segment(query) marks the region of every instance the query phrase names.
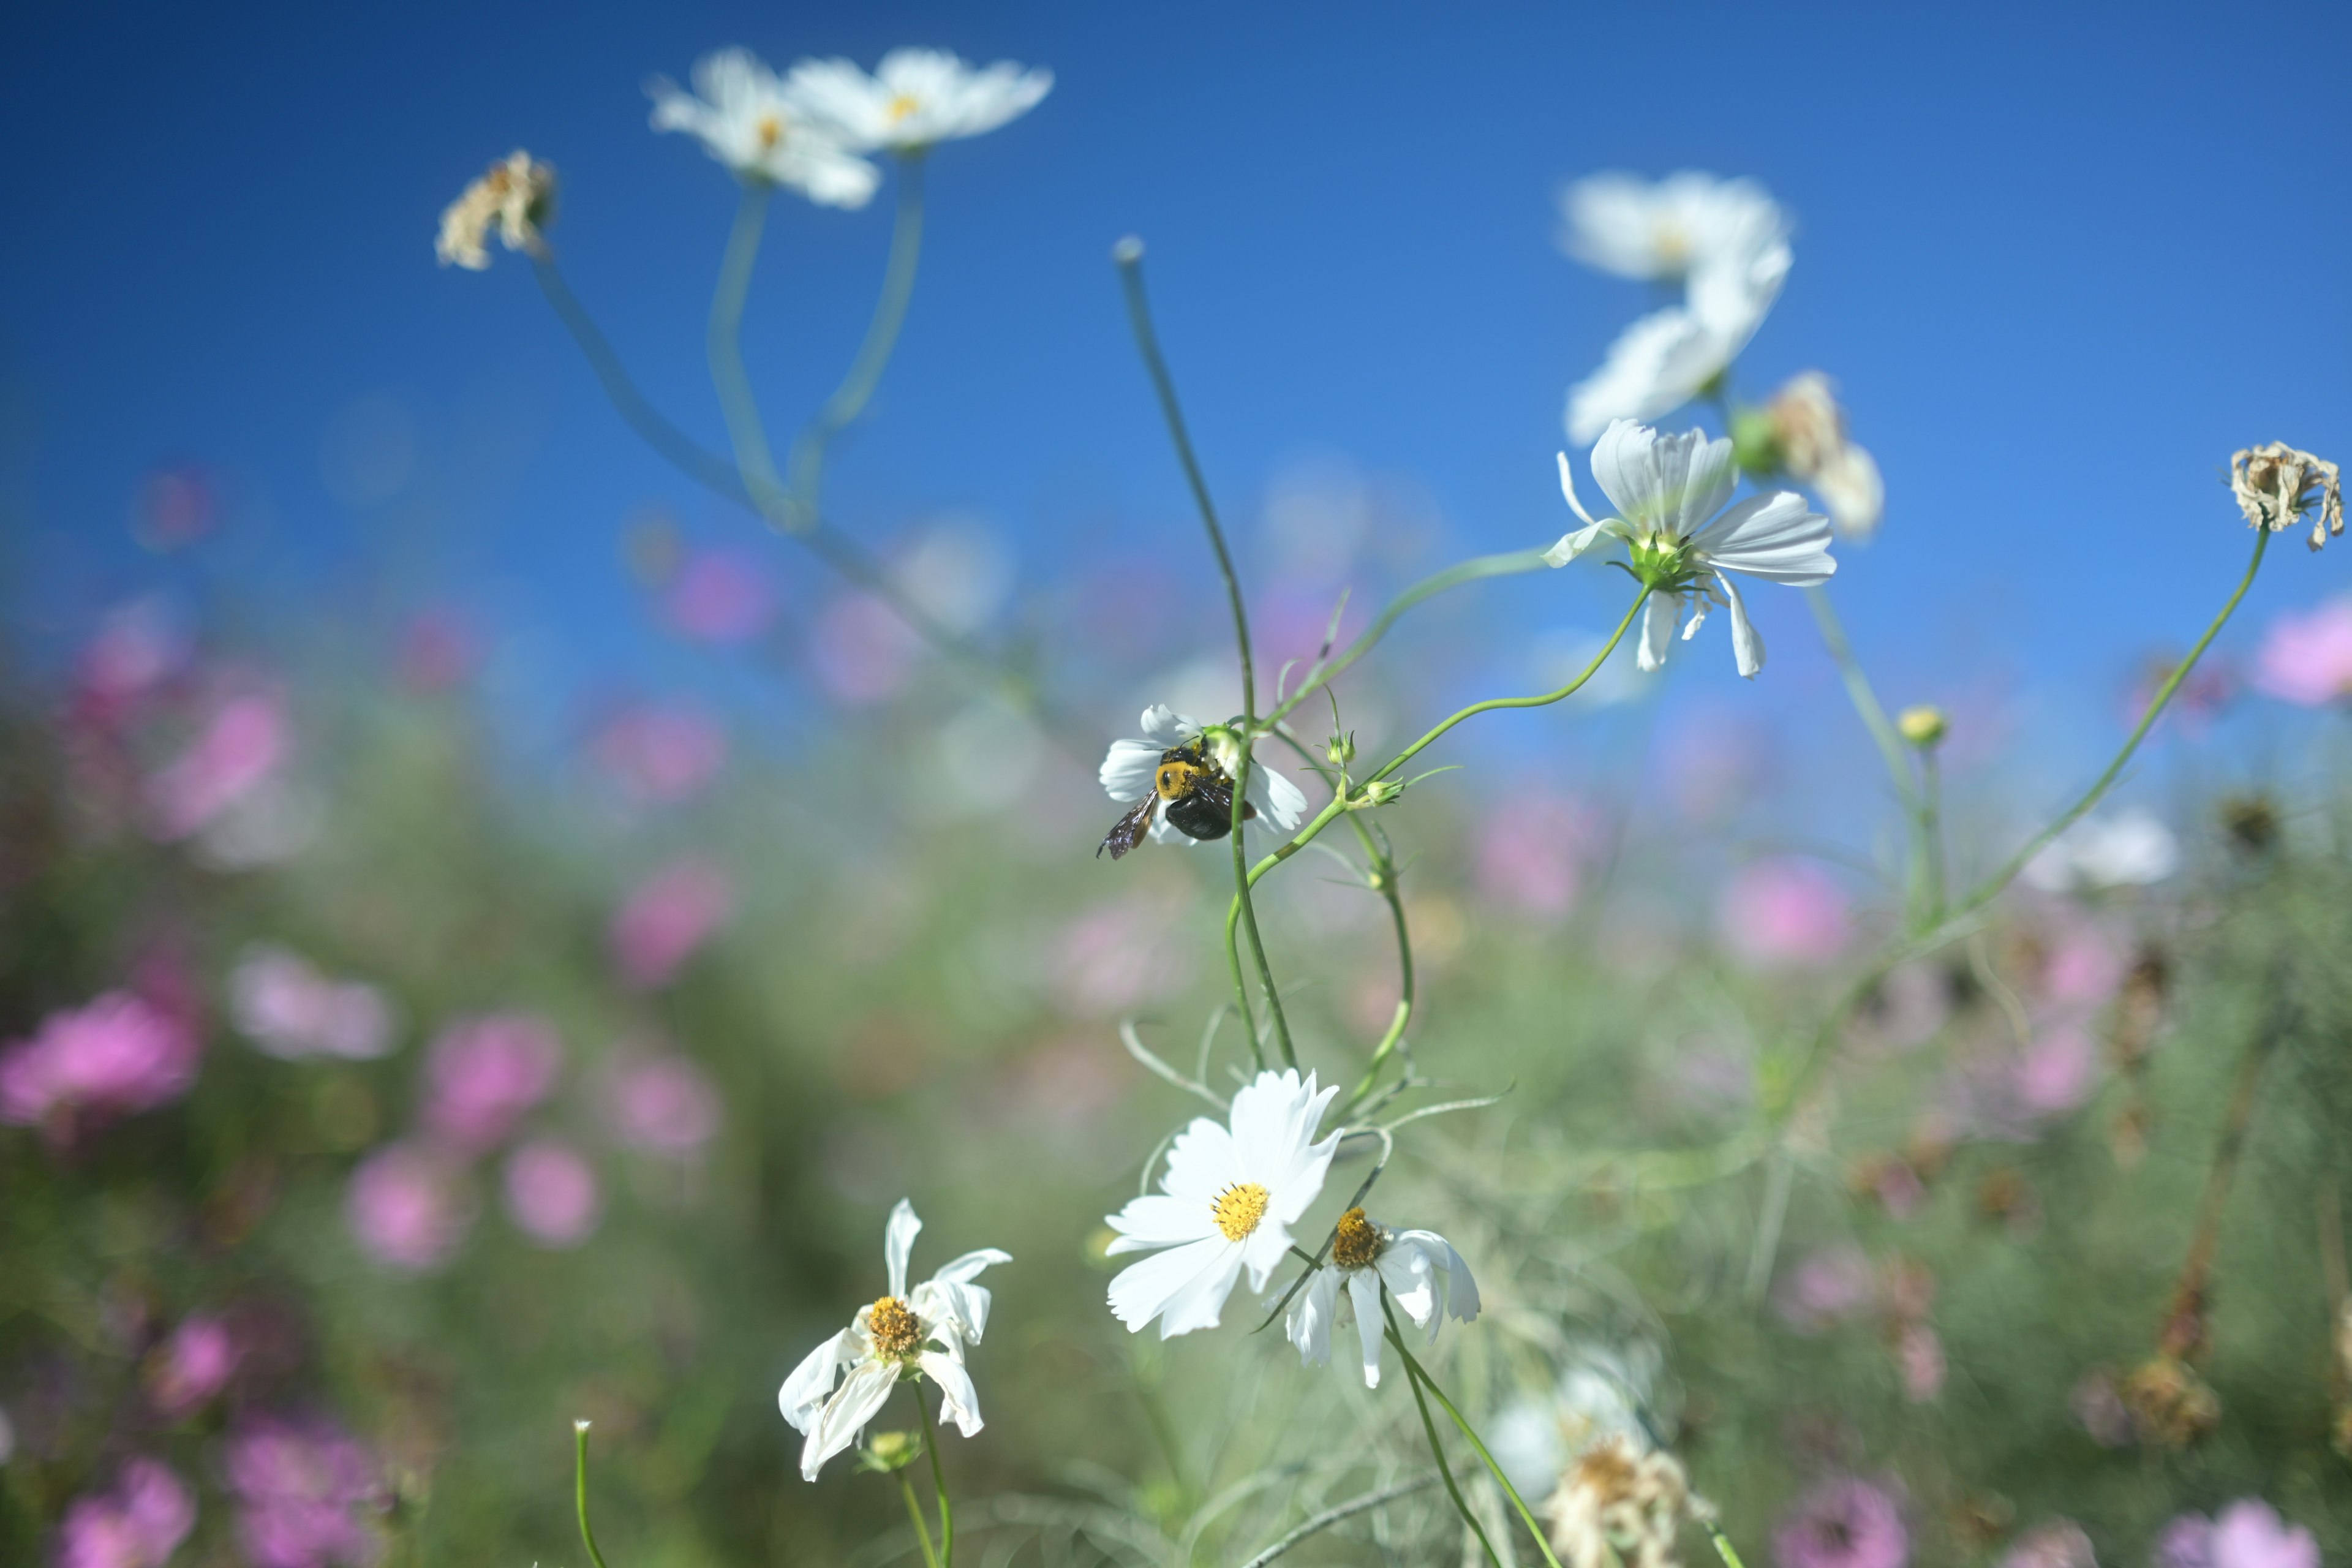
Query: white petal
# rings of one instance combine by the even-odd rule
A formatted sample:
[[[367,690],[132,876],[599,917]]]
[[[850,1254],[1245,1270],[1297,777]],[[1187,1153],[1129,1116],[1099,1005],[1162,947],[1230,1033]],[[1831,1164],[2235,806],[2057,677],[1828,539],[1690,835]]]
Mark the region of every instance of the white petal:
[[[1693,542],[1711,564],[1798,586],[1827,581],[1835,572],[1835,561],[1828,554],[1832,535],[1829,519],[1811,511],[1801,494],[1781,491],[1746,499],[1715,517]]]
[[[1202,726],[1190,717],[1177,713],[1164,704],[1158,704],[1144,710],[1140,721],[1141,733],[1146,741],[1164,750],[1180,745],[1201,732]]]
[[[1319,1268],[1294,1299],[1286,1321],[1286,1332],[1291,1343],[1299,1350],[1303,1365],[1328,1365],[1331,1355],[1331,1337],[1339,1279],[1337,1269]]]
[[[1168,1302],[1160,1316],[1160,1336],[1163,1341],[1198,1330],[1218,1327],[1223,1307],[1237,1282],[1242,1267],[1244,1249],[1220,1238],[1218,1245],[1224,1249],[1223,1257],[1184,1285]]]
[[[1098,772],[1098,779],[1107,795],[1125,805],[1131,805],[1154,793],[1157,771],[1164,747],[1142,741],[1123,739],[1112,742]]]
[[[1219,1235],[1213,1210],[1208,1202],[1150,1194],[1132,1199],[1119,1213],[1107,1216],[1107,1224],[1118,1234],[1107,1249],[1112,1255],[1181,1245]]]
[[[1681,607],[1680,595],[1673,593],[1654,593],[1645,606],[1641,639],[1637,652],[1637,668],[1645,673],[1662,668],[1674,633]]]
[[[1426,1323],[1433,1334],[1438,1315],[1449,1316],[1465,1322],[1476,1319],[1482,1306],[1476,1285],[1460,1254],[1440,1235],[1424,1229],[1400,1232],[1391,1242],[1391,1253],[1409,1247],[1427,1260],[1430,1279],[1435,1293],[1435,1309]],[[1394,1281],[1391,1281],[1391,1291],[1397,1290]]]
[[[1565,451],[1556,453],[1559,476],[1563,495],[1572,512],[1587,525],[1586,532],[1587,536],[1600,526],[1598,521],[1586,511],[1574,489],[1571,465]]]
[[[1252,1289],[1263,1295],[1274,1271],[1281,1267],[1289,1255],[1294,1237],[1285,1223],[1269,1212],[1243,1243],[1243,1260],[1250,1274]]]
[[[1435,1262],[1424,1247],[1400,1235],[1391,1238],[1374,1266],[1401,1307],[1416,1326],[1426,1326],[1435,1317],[1439,1305]]]
[[[1306,795],[1287,774],[1253,757],[1251,797],[1276,827],[1285,833],[1294,832],[1305,817],[1307,803]]]
[[[813,1350],[784,1380],[779,1390],[779,1407],[785,1419],[797,1430],[807,1432],[832,1390],[840,1368],[856,1358],[850,1331],[845,1329]]]
[[[1349,1289],[1359,1330],[1364,1378],[1367,1388],[1377,1388],[1381,1373],[1381,1348],[1384,1325],[1380,1305],[1381,1279],[1371,1269],[1359,1269],[1348,1278]]]
[[[1311,1090],[1294,1068],[1280,1071],[1264,1070],[1234,1094],[1229,1112],[1233,1141],[1243,1180],[1257,1182],[1271,1191],[1294,1159],[1297,1145],[1299,1109]]]
[[[1683,307],[1670,307],[1633,322],[1612,343],[1601,369],[1571,389],[1566,418],[1570,442],[1581,446],[1601,435],[1612,419],[1658,419],[1684,405],[1728,363],[1731,351],[1718,335]]]
[[[1152,1255],[1127,1268],[1111,1280],[1107,1298],[1115,1315],[1133,1331],[1139,1331],[1201,1275],[1221,1268],[1239,1271],[1239,1248],[1218,1235]]]
[[[1564,535],[1558,542],[1544,552],[1543,558],[1548,564],[1556,567],[1563,566],[1591,547],[1604,533],[1603,524],[1596,523]]]
[[[1737,665],[1741,677],[1752,679],[1764,667],[1765,647],[1762,639],[1750,622],[1735,583],[1730,577],[1719,575],[1717,580],[1727,597],[1732,622],[1732,637]]]
[[[1637,521],[1654,506],[1655,480],[1652,452],[1659,437],[1657,431],[1633,418],[1613,418],[1593,447],[1591,460],[1596,482],[1621,518]]]
[[[913,1242],[922,1225],[908,1200],[902,1198],[891,1212],[886,1228],[886,1261],[890,1296],[902,1299],[907,1295],[908,1267]]]
[[[961,1436],[970,1438],[982,1429],[983,1423],[978,1408],[976,1390],[961,1361],[942,1354],[926,1352],[916,1362],[922,1372],[940,1386],[942,1395],[941,1418],[953,1422]]]
[[[858,1365],[849,1373],[808,1433],[802,1458],[802,1472],[805,1480],[814,1481],[825,1461],[850,1447],[887,1399],[900,1372],[896,1363],[868,1362]]]
[[[1874,531],[1883,515],[1885,497],[1884,482],[1876,464],[1866,449],[1849,442],[1842,446],[1813,477],[1812,485],[1828,510],[1837,531],[1852,538],[1866,538]]]
[[[1245,1173],[1232,1133],[1224,1125],[1205,1117],[1195,1118],[1170,1146],[1160,1183],[1166,1194],[1191,1202],[1206,1209],[1225,1188],[1250,1178]]]
[[[962,1282],[973,1279],[988,1267],[1013,1262],[1011,1255],[996,1248],[990,1247],[974,1250],[960,1257],[936,1271],[932,1279],[941,1282]]]

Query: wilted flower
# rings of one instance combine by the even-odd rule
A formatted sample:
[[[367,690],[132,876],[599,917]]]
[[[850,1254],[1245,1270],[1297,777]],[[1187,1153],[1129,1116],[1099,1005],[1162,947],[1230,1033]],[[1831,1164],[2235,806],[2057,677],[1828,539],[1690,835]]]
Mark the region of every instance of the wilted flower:
[[[2274,441],[2266,446],[2237,451],[2231,459],[2231,488],[2250,527],[2278,531],[2294,525],[2315,508],[2308,546],[2315,552],[2330,536],[2343,533],[2346,521],[2338,465]]]
[[[519,148],[501,162],[494,163],[444,211],[436,248],[439,262],[475,270],[487,268],[491,259],[485,242],[494,229],[507,249],[541,258],[545,253],[542,232],[553,216],[556,180],[555,170]]]
[[[2187,1362],[2161,1352],[2129,1373],[2116,1390],[2139,1440],[2147,1446],[2175,1448],[2185,1447],[2212,1429],[2221,1416],[2220,1398]]]
[[[1758,417],[1735,428],[1742,466],[1759,474],[1782,473],[1819,494],[1838,531],[1851,537],[1866,537],[1874,531],[1883,515],[1885,495],[1882,475],[1869,452],[1848,438],[1846,412],[1836,402],[1826,375],[1808,371],[1790,379],[1768,402]]]
[[[141,1458],[124,1463],[113,1490],[78,1498],[68,1506],[59,1531],[56,1568],[162,1568],[194,1527],[196,1498],[171,1469],[154,1459]]]
[[[1229,727],[1205,725],[1160,703],[1144,710],[1139,721],[1141,738],[1113,741],[1097,774],[1108,795],[1126,807],[1158,798],[1164,808],[1167,799],[1160,795],[1159,774],[1165,752],[1202,741],[1202,754],[1229,778],[1238,757],[1237,743]],[[1247,799],[1259,815],[1285,834],[1294,831],[1306,815],[1307,798],[1287,775],[1254,754]],[[1171,823],[1167,809],[1160,809],[1153,816],[1149,832],[1155,842],[1190,844],[1195,840]]]
[[[1833,574],[1828,520],[1811,511],[1801,496],[1785,491],[1750,497],[1725,509],[1738,479],[1729,439],[1709,440],[1697,429],[1674,437],[1622,417],[1611,423],[1591,453],[1592,473],[1617,514],[1597,521],[1585,511],[1575,493],[1569,459],[1560,453],[1559,468],[1564,498],[1586,527],[1566,535],[1544,556],[1552,566],[1566,565],[1608,534],[1627,543],[1634,574],[1650,587],[1637,662],[1644,671],[1660,668],[1685,607],[1696,606],[1682,637],[1693,636],[1713,605],[1728,605],[1736,660],[1741,675],[1752,678],[1764,666],[1765,649],[1730,574],[1737,573],[1797,586],[1826,582]]]
[[[2314,707],[2352,700],[2352,598],[2336,598],[2303,614],[2282,612],[2268,628],[2258,655],[2253,684],[2263,692],[2289,702]]]
[[[801,1461],[804,1479],[814,1481],[824,1463],[853,1444],[900,1381],[928,1375],[942,1391],[941,1415],[969,1438],[982,1428],[975,1391],[963,1363],[963,1345],[981,1342],[990,1310],[991,1291],[972,1282],[990,1265],[1011,1262],[1010,1255],[994,1248],[979,1249],[959,1257],[909,1293],[907,1281],[911,1246],[922,1225],[907,1199],[898,1201],[885,1229],[888,1294],[857,1311],[851,1324],[807,1355],[779,1388],[779,1405],[788,1422],[807,1436]]]
[[[521,1115],[537,1105],[552,1090],[561,1067],[562,1043],[552,1026],[542,1018],[527,1013],[499,1013],[462,1020],[446,1026],[434,1043],[426,1061],[427,1099],[423,1112],[423,1122],[436,1137],[463,1153],[478,1153],[501,1141]]]
[[[264,1415],[243,1423],[226,1442],[224,1468],[227,1488],[240,1503],[239,1535],[251,1568],[362,1568],[378,1559],[381,1542],[365,1522],[383,1493],[376,1461],[364,1447],[331,1423],[317,1418],[289,1418]]]
[[[412,1143],[392,1143],[373,1152],[355,1168],[346,1194],[345,1222],[364,1250],[381,1263],[413,1273],[433,1269],[447,1260],[471,1224],[472,1212],[462,1184],[462,1173],[449,1158],[434,1150]]]
[[[394,1017],[381,992],[361,982],[333,982],[297,954],[265,942],[247,948],[229,978],[230,1013],[237,1029],[266,1053],[287,1060],[324,1056],[352,1061],[383,1057],[394,1045]]]
[[[638,885],[612,920],[608,942],[624,981],[636,989],[649,989],[667,984],[731,913],[734,897],[732,881],[719,867],[691,857],[672,862]]]
[[[2080,1526],[2071,1520],[2057,1519],[2020,1535],[2001,1562],[2000,1568],[2098,1568],[2092,1542]]]
[[[1560,194],[1563,225],[1559,240],[1569,256],[1605,271],[1650,281],[1675,281],[1753,243],[1759,236],[1785,239],[1789,225],[1784,213],[1759,183],[1745,179],[1724,179],[1703,172],[1683,171],[1654,183],[1625,173],[1611,172],[1586,176],[1564,187]]]
[[[2175,1518],[2160,1535],[2156,1554],[2158,1568],[2318,1568],[2322,1558],[2314,1534],[2306,1528],[2286,1524],[2268,1503],[2251,1496],[2231,1503],[2214,1518],[2189,1512]]]
[[[1291,1245],[1290,1228],[1319,1194],[1339,1140],[1338,1132],[1316,1143],[1313,1133],[1339,1087],[1319,1089],[1312,1072],[1302,1081],[1295,1069],[1263,1071],[1233,1097],[1228,1127],[1205,1117],[1194,1119],[1169,1147],[1159,1194],[1139,1196],[1106,1221],[1118,1234],[1109,1254],[1166,1249],[1121,1271],[1109,1284],[1108,1301],[1114,1314],[1134,1332],[1159,1317],[1162,1340],[1218,1324],[1223,1306],[1246,1266],[1254,1289],[1261,1292]]]
[[[1788,857],[1769,857],[1740,867],[1725,888],[1718,903],[1718,924],[1727,943],[1747,962],[1766,968],[1813,967],[1832,962],[1852,940],[1854,931],[1851,900],[1830,872],[1810,860]]]
[[[145,1371],[149,1394],[157,1410],[169,1419],[178,1419],[202,1407],[226,1386],[240,1358],[237,1344],[227,1325],[215,1318],[199,1314],[187,1317],[149,1359]]]
[[[902,153],[919,153],[940,142],[973,136],[996,129],[1031,110],[1052,89],[1052,71],[1001,62],[978,69],[947,51],[912,47],[892,50],[870,76],[848,59],[803,60],[793,66],[783,81],[783,97],[806,120],[823,127],[852,153],[885,149]]]
[[[875,166],[845,152],[832,132],[810,121],[785,95],[783,84],[770,68],[746,49],[731,47],[704,57],[693,68],[694,95],[683,91],[666,78],[656,78],[646,88],[655,103],[651,122],[656,131],[685,131],[700,140],[709,154],[746,182],[762,182],[795,188],[818,204],[845,208],[862,207],[871,197],[880,178]]]
[[[1462,1257],[1444,1237],[1426,1230],[1393,1231],[1370,1219],[1360,1206],[1347,1210],[1339,1220],[1328,1263],[1316,1270],[1295,1297],[1286,1322],[1286,1334],[1307,1364],[1328,1364],[1332,1352],[1332,1333],[1342,1312],[1342,1289],[1360,1331],[1365,1386],[1378,1387],[1385,1315],[1381,1305],[1383,1287],[1433,1343],[1443,1316],[1466,1322],[1475,1319],[1481,1307],[1477,1288]]]
[[[577,1246],[594,1231],[600,1217],[601,1199],[593,1170],[573,1148],[553,1140],[536,1140],[516,1149],[507,1161],[504,1174],[504,1195],[508,1213],[520,1229],[541,1245],[560,1249]]]
[[[1600,1439],[1573,1461],[1541,1510],[1550,1521],[1549,1536],[1566,1568],[1666,1568],[1678,1561],[1675,1549],[1680,1528],[1686,1520],[1707,1517],[1706,1506],[1691,1493],[1684,1468],[1670,1453],[1644,1448],[1631,1437],[1619,1433]]]
[[[1490,1432],[1490,1447],[1506,1475],[1524,1495],[1547,1497],[1557,1489],[1573,1458],[1602,1437],[1615,1435],[1635,1439],[1637,1447],[1647,1444],[1644,1412],[1654,1404],[1661,1358],[1654,1342],[1638,1341],[1623,1345],[1586,1341],[1566,1347],[1557,1384],[1541,1394],[1517,1396],[1501,1410]]]
[[[214,711],[194,741],[147,783],[156,837],[173,842],[196,833],[250,795],[273,776],[288,758],[292,742],[284,700],[271,693],[249,693],[229,699]]]
[[[2177,838],[2154,814],[2134,807],[2105,817],[2093,816],[2078,823],[2029,860],[2021,874],[2027,884],[2046,891],[2083,890],[2149,884],[2168,879],[2179,868],[2179,850]]]
[[[117,991],[102,994],[80,1008],[50,1014],[33,1038],[0,1050],[0,1121],[21,1125],[37,1125],[60,1111],[101,1117],[143,1110],[179,1098],[194,1086],[203,1048],[202,1037],[187,1020],[131,992]]]
[[[1825,1481],[1804,1495],[1782,1522],[1774,1537],[1775,1556],[1781,1568],[1903,1568],[1909,1556],[1909,1540],[1895,1499],[1879,1488],[1856,1477]]]
[[[607,1087],[606,1116],[616,1136],[627,1145],[674,1156],[692,1155],[714,1136],[721,1121],[719,1098],[707,1077],[693,1063],[676,1054],[625,1059],[614,1069]]]

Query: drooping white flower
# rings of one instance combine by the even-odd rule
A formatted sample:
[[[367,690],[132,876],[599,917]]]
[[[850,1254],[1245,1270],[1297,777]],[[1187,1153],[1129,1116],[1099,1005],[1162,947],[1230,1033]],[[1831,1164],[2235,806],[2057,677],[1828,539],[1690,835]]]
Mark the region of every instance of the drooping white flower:
[[[814,1481],[825,1461],[853,1445],[900,1381],[927,1376],[942,1390],[941,1415],[968,1438],[982,1429],[975,1390],[963,1363],[963,1346],[981,1342],[989,1313],[992,1293],[973,1281],[988,1266],[1012,1261],[1008,1253],[986,1247],[961,1256],[909,1292],[907,1280],[911,1247],[922,1223],[904,1198],[893,1208],[885,1231],[888,1294],[858,1310],[850,1325],[810,1352],[780,1386],[778,1404],[787,1422],[807,1436],[801,1461],[803,1479]]]
[[[2144,809],[2130,808],[2107,816],[2094,816],[2079,822],[2029,860],[2021,874],[2030,886],[2052,892],[2152,884],[2170,877],[2179,868],[2179,840],[2161,820]]]
[[[1787,216],[1759,183],[1745,179],[1726,180],[1699,171],[1683,171],[1654,183],[1624,173],[1604,173],[1580,179],[1561,190],[1561,247],[1570,256],[1603,270],[1653,282],[1680,280],[1759,233],[1785,239],[1789,227]]]
[[[1154,1255],[1122,1270],[1108,1286],[1108,1302],[1115,1315],[1134,1332],[1159,1318],[1162,1340],[1218,1324],[1224,1302],[1246,1268],[1254,1289],[1262,1292],[1292,1243],[1290,1227],[1319,1194],[1339,1139],[1338,1131],[1318,1142],[1313,1135],[1339,1086],[1319,1089],[1314,1073],[1301,1079],[1296,1069],[1262,1072],[1234,1095],[1228,1125],[1198,1117],[1171,1142],[1159,1193],[1137,1197],[1106,1221],[1118,1234],[1108,1250],[1113,1254],[1150,1250]]]
[[[1329,1364],[1334,1330],[1341,1317],[1351,1313],[1359,1330],[1365,1386],[1379,1386],[1384,1321],[1381,1300],[1383,1287],[1433,1342],[1443,1316],[1468,1322],[1480,1312],[1479,1292],[1464,1259],[1444,1237],[1427,1230],[1392,1231],[1368,1218],[1361,1207],[1354,1207],[1340,1215],[1328,1263],[1318,1268],[1295,1298],[1286,1321],[1286,1334],[1307,1365]]]
[[[2278,531],[2299,522],[2303,517],[2315,511],[2308,546],[2317,552],[2330,536],[2343,534],[2346,526],[2339,466],[2277,441],[2263,446],[2238,451],[2231,459],[2232,490],[2251,527]]]
[[[1001,61],[983,68],[971,66],[950,52],[925,48],[901,48],[886,55],[871,76],[846,58],[798,61],[783,83],[787,100],[805,116],[827,128],[849,151],[919,152],[939,142],[986,133],[1025,113],[1045,97],[1054,84],[1052,71]]]
[[[845,149],[833,131],[807,117],[785,94],[783,85],[772,69],[747,49],[730,47],[704,57],[693,68],[694,93],[686,92],[666,78],[656,78],[646,89],[655,102],[650,122],[656,131],[685,131],[698,139],[711,156],[746,181],[761,181],[797,189],[814,202],[845,209],[864,206],[877,188],[879,171]]]
[[[1828,519],[1811,511],[1801,496],[1786,490],[1754,496],[1725,508],[1738,479],[1730,439],[1709,440],[1700,429],[1667,436],[1633,420],[1612,422],[1591,454],[1593,476],[1617,514],[1595,521],[1575,494],[1569,458],[1560,453],[1558,465],[1564,496],[1585,527],[1564,536],[1545,556],[1550,565],[1565,565],[1608,534],[1628,543],[1635,574],[1654,586],[1645,609],[1636,663],[1643,671],[1660,668],[1685,609],[1692,610],[1683,638],[1694,636],[1713,605],[1729,607],[1736,662],[1742,676],[1752,678],[1764,666],[1765,646],[1749,619],[1732,573],[1799,586],[1824,582],[1835,572]]]
[[[1159,703],[1144,710],[1139,721],[1142,738],[1116,740],[1110,744],[1097,777],[1109,797],[1130,808],[1159,793],[1159,773],[1165,752],[1201,742],[1202,756],[1215,763],[1228,780],[1238,761],[1237,742],[1228,727],[1207,725]],[[1306,815],[1307,796],[1288,776],[1254,752],[1247,799],[1261,817],[1283,834],[1295,831]],[[1149,829],[1156,843],[1192,843],[1195,838],[1171,822],[1164,799]]]
[[[485,269],[491,263],[486,242],[494,229],[506,248],[539,256],[544,251],[541,232],[553,216],[556,177],[554,169],[519,148],[505,160],[493,163],[443,212],[436,247],[438,261],[474,270]]]
[[[1838,531],[1852,537],[1868,537],[1882,520],[1885,498],[1883,479],[1872,455],[1849,438],[1845,411],[1837,404],[1827,377],[1817,372],[1805,372],[1789,380],[1766,405],[1764,412],[1771,426],[1772,447],[1786,475],[1817,492]]]

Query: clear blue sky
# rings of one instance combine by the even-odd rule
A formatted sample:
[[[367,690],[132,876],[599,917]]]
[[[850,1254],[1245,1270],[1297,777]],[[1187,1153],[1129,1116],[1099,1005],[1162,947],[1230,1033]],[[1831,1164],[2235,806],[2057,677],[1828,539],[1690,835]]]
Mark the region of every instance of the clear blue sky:
[[[2143,650],[2192,637],[2240,567],[2246,542],[2220,478],[2231,448],[2275,437],[2352,459],[2352,174],[2351,10],[2336,5],[1843,6],[832,5],[71,6],[32,0],[0,21],[0,375],[5,375],[10,616],[60,634],[131,585],[200,570],[265,608],[300,591],[394,603],[458,583],[530,626],[552,682],[663,679],[664,661],[614,543],[622,519],[647,501],[673,501],[699,538],[736,528],[626,437],[513,258],[476,277],[433,265],[436,212],[489,158],[523,144],[562,170],[562,258],[654,396],[716,444],[699,339],[732,185],[693,145],[648,132],[642,81],[739,41],[776,61],[921,42],[1054,67],[1056,89],[1026,121],[934,158],[932,239],[914,313],[876,417],[837,465],[834,510],[877,541],[936,507],[975,508],[1013,536],[1028,582],[1170,545],[1199,584],[1198,544],[1120,318],[1107,247],[1128,231],[1146,237],[1161,322],[1214,479],[1246,536],[1266,479],[1303,451],[1336,452],[1427,488],[1451,526],[1440,557],[1549,542],[1565,525],[1550,470],[1565,392],[1647,298],[1565,260],[1551,245],[1555,186],[1582,171],[1700,167],[1761,178],[1799,217],[1796,271],[1739,376],[1753,394],[1807,366],[1835,375],[1888,477],[1889,521],[1837,584],[1854,635],[1895,695],[1930,694],[1987,661],[2109,710],[2122,673]],[[780,204],[747,344],[772,410],[804,411],[836,378],[866,321],[888,231],[887,200],[859,215]],[[381,394],[416,418],[424,476],[396,498],[354,510],[330,493],[319,454],[340,410]],[[145,557],[122,523],[141,475],[191,456],[228,475],[236,515],[198,564]],[[1587,572],[1496,591],[1489,631],[1602,619],[1618,580]],[[1799,602],[1783,594],[1759,611],[1788,672],[1775,702],[1827,697]],[[2283,550],[2253,608],[2307,604],[2352,578],[2351,541],[2314,560]],[[1711,646],[1697,680],[1730,698],[1727,648]]]

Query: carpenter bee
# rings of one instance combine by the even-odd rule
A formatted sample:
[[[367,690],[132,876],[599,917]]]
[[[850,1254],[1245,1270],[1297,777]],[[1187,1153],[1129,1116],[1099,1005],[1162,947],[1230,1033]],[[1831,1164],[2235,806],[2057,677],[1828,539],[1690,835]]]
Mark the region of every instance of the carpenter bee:
[[[1205,736],[1163,751],[1156,772],[1153,790],[1119,819],[1097,848],[1097,858],[1107,848],[1115,861],[1136,847],[1151,826],[1155,813],[1164,808],[1167,822],[1189,837],[1200,840],[1216,840],[1231,833],[1234,794],[1232,778],[1207,755]],[[1244,801],[1243,814],[1245,819],[1257,816],[1255,805]]]

